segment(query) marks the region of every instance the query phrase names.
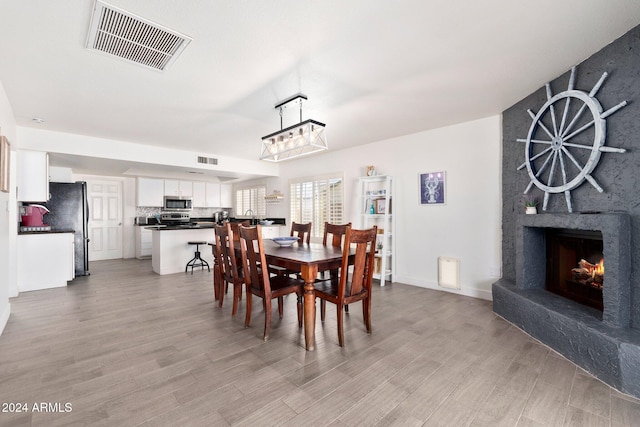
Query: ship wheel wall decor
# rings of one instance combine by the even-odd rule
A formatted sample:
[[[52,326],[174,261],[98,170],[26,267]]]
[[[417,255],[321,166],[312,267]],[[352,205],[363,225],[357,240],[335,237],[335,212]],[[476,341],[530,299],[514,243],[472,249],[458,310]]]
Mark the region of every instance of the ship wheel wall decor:
[[[602,188],[591,175],[598,163],[603,152],[624,153],[625,149],[609,147],[605,146],[606,134],[606,118],[627,105],[627,101],[623,101],[605,112],[595,96],[609,74],[605,72],[589,93],[575,89],[576,67],[572,67],[567,90],[553,96],[550,83],[546,84],[547,100],[537,113],[526,110],[533,120],[526,139],[516,139],[525,143],[525,161],[516,170],[526,169],[531,180],[523,194],[528,193],[534,185],[544,192],[543,210],[547,210],[550,193],[564,193],[568,211],[573,212],[570,192],[579,186],[586,180],[599,192],[604,192]]]

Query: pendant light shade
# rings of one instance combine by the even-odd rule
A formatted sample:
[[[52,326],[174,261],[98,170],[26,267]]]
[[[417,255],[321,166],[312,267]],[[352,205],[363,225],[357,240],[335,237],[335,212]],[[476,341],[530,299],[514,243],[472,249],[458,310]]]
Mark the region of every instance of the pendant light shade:
[[[262,137],[262,150],[260,159],[274,162],[281,161],[325,150],[328,148],[325,133],[325,124],[311,119],[302,121],[302,101],[308,98],[304,95],[300,94],[287,99],[274,107],[280,111],[281,125],[281,130]],[[283,129],[282,126],[282,110],[285,105],[296,100],[300,105],[300,123],[294,125]]]

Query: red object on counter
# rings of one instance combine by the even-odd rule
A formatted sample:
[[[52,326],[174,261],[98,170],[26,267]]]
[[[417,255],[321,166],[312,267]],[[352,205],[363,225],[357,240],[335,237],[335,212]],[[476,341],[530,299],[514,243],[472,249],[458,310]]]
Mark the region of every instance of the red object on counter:
[[[43,216],[50,211],[45,207],[41,205],[29,205],[21,207],[24,211],[24,215],[21,216],[21,222],[23,226],[32,227],[39,227],[46,226],[49,224],[44,224],[43,220]]]

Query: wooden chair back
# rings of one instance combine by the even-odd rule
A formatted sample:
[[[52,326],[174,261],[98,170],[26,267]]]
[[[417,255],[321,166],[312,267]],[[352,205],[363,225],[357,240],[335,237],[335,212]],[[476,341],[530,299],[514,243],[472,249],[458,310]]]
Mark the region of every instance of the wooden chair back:
[[[342,248],[342,245],[347,229],[351,227],[352,223],[350,222],[346,224],[340,225],[336,224],[332,224],[325,222],[324,226],[324,230],[323,245],[327,246],[329,242],[329,237],[332,246]]]
[[[239,273],[235,251],[234,240],[235,234],[230,223],[227,223],[223,225],[214,225],[216,250],[216,254],[220,270],[223,280],[229,283],[234,283],[238,278],[238,271]]]
[[[245,282],[246,286],[254,294],[266,299],[271,299],[271,293],[269,275],[261,232],[261,225],[251,227],[241,225],[239,228],[240,242]]]
[[[220,271],[221,280],[217,292],[219,297],[217,305],[221,308],[223,304],[224,297],[229,283],[233,286],[233,299],[232,318],[237,314],[239,300],[241,299],[242,287],[244,280],[244,276],[241,265],[239,265],[235,245],[239,243],[232,229],[231,223],[227,223],[223,225],[214,225],[217,264]]]
[[[374,257],[376,249],[377,225],[370,229],[360,230],[356,230],[349,228],[346,230],[343,251],[343,256],[338,291],[338,298],[348,304],[351,298],[359,299],[358,294],[366,294],[370,295],[374,266]],[[347,286],[349,266],[349,251],[355,247],[355,258],[354,260],[350,286]]]
[[[243,226],[246,227],[250,226],[250,222],[248,219],[247,221],[237,222],[231,222],[227,223],[230,225],[233,235],[234,241],[239,242],[240,237],[239,230],[239,226]]]
[[[312,224],[311,222],[304,224],[293,222],[292,221],[290,236],[294,236],[297,237],[300,243],[304,242],[308,244],[310,243],[310,239]]]

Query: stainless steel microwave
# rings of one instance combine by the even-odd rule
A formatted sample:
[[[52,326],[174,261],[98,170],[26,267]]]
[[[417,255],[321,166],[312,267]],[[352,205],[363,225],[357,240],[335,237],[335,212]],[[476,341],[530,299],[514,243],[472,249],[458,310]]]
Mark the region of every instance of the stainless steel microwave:
[[[172,196],[164,196],[164,204],[163,209],[167,211],[190,211],[193,209],[192,202],[192,198],[188,197]]]

